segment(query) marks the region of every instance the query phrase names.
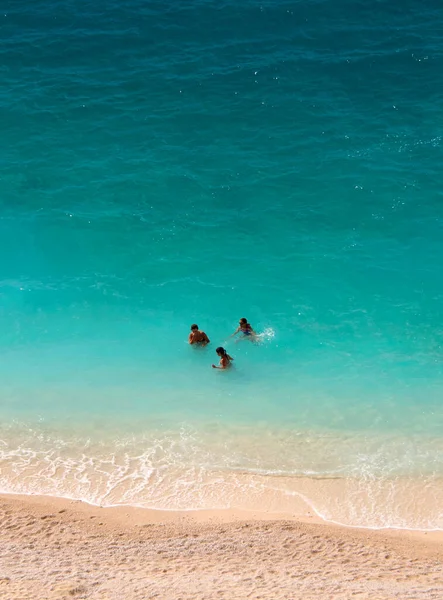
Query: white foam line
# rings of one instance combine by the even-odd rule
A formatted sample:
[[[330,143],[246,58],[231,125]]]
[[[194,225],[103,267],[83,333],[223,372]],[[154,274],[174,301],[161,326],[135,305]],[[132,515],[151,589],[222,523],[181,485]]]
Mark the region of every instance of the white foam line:
[[[283,490],[278,488],[270,488],[283,493],[289,496],[296,496],[302,499],[312,510],[316,515],[325,522],[328,523],[352,529],[361,529],[377,531],[386,530],[406,531],[423,532],[438,532],[443,531],[443,528],[423,528],[401,527],[390,525],[382,526],[352,525],[348,524],[328,518],[319,511],[308,498],[299,492]]]
[[[162,512],[194,512],[218,510],[222,511],[237,510],[241,510],[245,512],[256,513],[260,511],[253,509],[245,509],[238,507],[231,507],[191,508],[184,509],[168,508],[161,508],[135,503],[116,503],[104,505],[87,499],[64,495],[55,495],[41,494],[36,492],[20,493],[2,490],[0,488],[0,494],[6,495],[23,496],[40,496],[50,498],[56,498],[69,500],[78,502],[82,502],[91,506],[102,508],[113,508],[126,507],[143,509]],[[425,532],[442,532],[443,528],[422,528],[400,527],[391,525],[383,526],[350,525],[342,522],[327,518],[315,507],[309,499],[299,492],[290,492],[276,488],[271,488],[280,491],[288,495],[300,497],[323,522],[336,525],[350,529],[361,529],[375,531],[391,530],[398,531]],[[270,511],[269,514],[276,514],[281,515],[279,511]]]

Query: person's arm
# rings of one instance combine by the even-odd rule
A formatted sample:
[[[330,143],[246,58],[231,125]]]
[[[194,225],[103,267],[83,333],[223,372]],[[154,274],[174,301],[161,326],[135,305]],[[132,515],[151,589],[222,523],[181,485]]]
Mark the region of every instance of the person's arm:
[[[188,337],[188,340],[189,344],[193,344],[194,343],[193,339],[194,337],[192,332],[191,332]]]
[[[210,342],[210,341],[206,333],[204,333],[204,340],[205,344],[209,344]]]
[[[236,335],[241,329],[241,327],[238,327],[234,333],[233,334],[232,333],[230,337],[232,337]]]
[[[217,366],[213,364],[212,367],[214,368],[223,370],[226,369],[227,366],[225,357],[222,357],[220,361],[220,366]]]

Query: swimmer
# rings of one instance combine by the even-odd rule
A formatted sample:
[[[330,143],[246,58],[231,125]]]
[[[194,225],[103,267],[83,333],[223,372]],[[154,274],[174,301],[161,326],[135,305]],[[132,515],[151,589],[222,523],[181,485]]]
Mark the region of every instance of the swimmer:
[[[232,335],[231,337],[235,336],[237,333],[241,332],[244,336],[248,337],[252,340],[256,339],[256,334],[253,329],[251,325],[248,322],[246,318],[241,318],[239,322],[239,326],[236,330]]]
[[[234,360],[226,351],[223,347],[218,347],[216,350],[217,355],[220,357],[220,366],[216,366],[215,364],[212,364],[212,368],[218,369],[222,369],[223,370],[228,368],[231,366],[231,362]]]
[[[200,346],[205,346],[211,342],[205,332],[200,330],[199,329],[197,324],[191,324],[191,332],[189,335],[188,340],[190,345],[196,344]]]

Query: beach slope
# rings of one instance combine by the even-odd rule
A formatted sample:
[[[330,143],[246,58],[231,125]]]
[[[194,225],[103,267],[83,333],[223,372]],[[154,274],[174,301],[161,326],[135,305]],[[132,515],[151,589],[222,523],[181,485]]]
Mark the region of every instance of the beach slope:
[[[232,512],[178,513],[129,508],[99,508],[76,501],[49,498],[5,495],[0,497],[0,598],[26,600],[81,599],[107,600],[186,599],[317,599],[441,599],[443,595],[443,538],[441,533],[420,533],[360,530],[267,515]]]

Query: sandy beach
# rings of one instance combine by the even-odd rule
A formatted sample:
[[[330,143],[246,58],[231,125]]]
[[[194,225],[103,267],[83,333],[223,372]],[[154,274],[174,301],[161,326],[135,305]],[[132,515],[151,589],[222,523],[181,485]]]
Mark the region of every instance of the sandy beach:
[[[99,600],[178,599],[322,599],[441,599],[443,595],[443,532],[376,531],[346,528],[322,523],[318,518],[230,511],[167,512],[125,507],[102,508],[75,501],[37,496],[2,495],[0,499],[0,598],[11,600],[95,599]]]

